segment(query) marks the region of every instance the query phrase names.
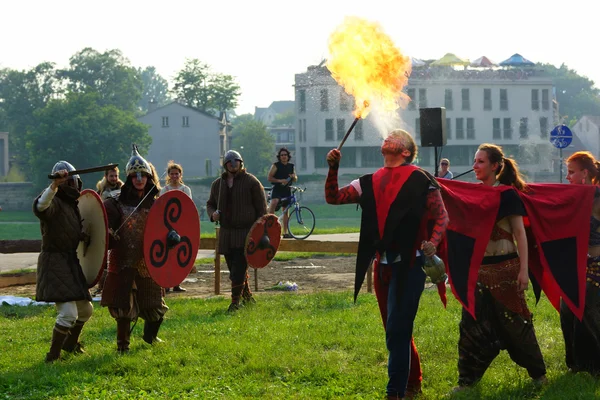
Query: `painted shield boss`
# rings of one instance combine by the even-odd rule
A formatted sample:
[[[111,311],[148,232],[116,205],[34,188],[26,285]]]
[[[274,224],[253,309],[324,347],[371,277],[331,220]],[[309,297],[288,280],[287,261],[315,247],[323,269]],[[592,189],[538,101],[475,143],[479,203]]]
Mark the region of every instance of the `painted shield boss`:
[[[91,288],[98,282],[106,265],[109,233],[108,228],[108,221],[106,211],[100,196],[94,191],[90,189],[86,189],[82,191],[78,200],[78,206],[81,216],[84,236],[84,240],[79,243],[77,250],[77,254],[80,264],[88,285]]]
[[[279,246],[281,238],[281,232],[282,228],[276,215],[272,214],[266,214],[257,220],[253,225],[246,239],[245,252],[245,256],[249,266],[256,268],[264,268],[274,258]]]
[[[144,259],[150,275],[157,284],[163,287],[168,288],[176,286],[183,282],[190,272],[194,264],[198,252],[200,240],[200,225],[198,212],[194,203],[184,192],[177,190],[170,190],[157,199],[150,210],[144,231]]]

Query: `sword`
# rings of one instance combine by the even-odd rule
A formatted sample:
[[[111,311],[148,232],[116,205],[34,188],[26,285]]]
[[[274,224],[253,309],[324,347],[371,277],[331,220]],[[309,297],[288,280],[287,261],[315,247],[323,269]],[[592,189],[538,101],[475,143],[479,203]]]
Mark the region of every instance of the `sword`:
[[[118,166],[118,164],[110,164],[102,166],[88,168],[84,169],[76,170],[68,172],[68,176],[73,176],[73,175],[90,173],[102,171],[111,170]],[[48,177],[50,179],[54,179],[61,178],[61,176],[57,174],[49,174]]]

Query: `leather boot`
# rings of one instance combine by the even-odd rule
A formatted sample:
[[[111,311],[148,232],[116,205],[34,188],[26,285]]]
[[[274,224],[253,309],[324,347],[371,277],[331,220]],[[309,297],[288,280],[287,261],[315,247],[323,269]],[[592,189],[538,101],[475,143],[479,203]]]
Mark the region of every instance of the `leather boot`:
[[[84,326],[85,322],[77,320],[74,325],[69,331],[69,333],[63,344],[62,349],[68,352],[77,354],[81,354],[85,353],[81,344],[79,341],[79,337]]]
[[[53,330],[51,346],[49,352],[47,353],[45,361],[50,363],[56,360],[60,359],[61,350],[64,342],[68,334],[68,328],[67,328],[56,323]]]
[[[130,329],[130,324],[131,320],[126,318],[116,318],[117,324],[117,351],[120,353],[125,353],[129,351],[130,337],[131,330]]]
[[[157,337],[157,334],[163,321],[162,317],[157,321],[145,321],[144,326],[143,340],[150,344],[163,342],[163,340]]]

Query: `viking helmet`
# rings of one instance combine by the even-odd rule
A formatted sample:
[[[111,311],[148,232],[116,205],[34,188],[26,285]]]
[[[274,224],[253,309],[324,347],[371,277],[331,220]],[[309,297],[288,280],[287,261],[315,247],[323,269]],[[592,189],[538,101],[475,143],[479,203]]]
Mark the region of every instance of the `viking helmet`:
[[[126,166],[126,174],[129,175],[133,173],[145,173],[149,176],[153,176],[152,170],[148,162],[139,154],[137,146],[134,143],[132,146],[132,155],[128,162]]]
[[[65,170],[69,172],[74,171],[76,170],[74,166],[68,162],[63,160],[56,162],[52,169],[52,174],[54,174],[58,172],[58,171]],[[76,175],[72,175],[71,177],[77,184],[78,189],[81,190],[82,186],[82,182],[79,175],[77,173]]]
[[[242,164],[243,162],[242,156],[238,152],[233,150],[230,150],[225,153],[223,160],[223,165],[225,168],[225,165],[229,162],[236,160],[240,161]]]

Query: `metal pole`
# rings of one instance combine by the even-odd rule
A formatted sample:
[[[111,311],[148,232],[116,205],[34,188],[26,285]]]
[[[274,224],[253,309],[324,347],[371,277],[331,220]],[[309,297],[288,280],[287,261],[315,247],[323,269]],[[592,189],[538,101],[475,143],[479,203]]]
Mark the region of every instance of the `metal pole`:
[[[560,166],[560,183],[562,183],[563,177],[563,161],[562,148],[559,148]]]

